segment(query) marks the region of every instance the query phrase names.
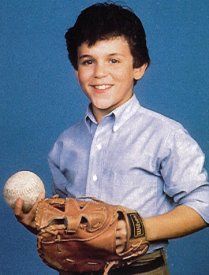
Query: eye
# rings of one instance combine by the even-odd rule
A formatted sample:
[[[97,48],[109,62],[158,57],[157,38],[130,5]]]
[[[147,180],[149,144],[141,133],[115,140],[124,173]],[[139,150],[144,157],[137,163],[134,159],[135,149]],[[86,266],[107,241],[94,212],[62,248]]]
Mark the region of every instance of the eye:
[[[119,60],[114,58],[112,58],[112,60],[111,58],[109,62],[112,64],[119,63]]]
[[[84,60],[80,63],[83,65],[89,65],[93,64],[94,60],[92,59],[87,59],[85,60]]]

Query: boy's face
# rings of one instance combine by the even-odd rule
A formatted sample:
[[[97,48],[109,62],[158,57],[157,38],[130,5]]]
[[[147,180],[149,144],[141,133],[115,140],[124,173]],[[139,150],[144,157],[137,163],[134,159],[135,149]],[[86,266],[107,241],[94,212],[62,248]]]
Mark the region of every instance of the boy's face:
[[[123,36],[105,40],[97,41],[94,45],[89,47],[87,43],[83,43],[78,49],[78,69],[76,72],[81,88],[90,100],[92,104],[93,112],[98,122],[102,119],[102,117],[129,100],[133,93],[133,83],[134,79],[138,80],[142,77],[146,68],[146,64],[139,68],[133,68],[133,60],[128,43]]]

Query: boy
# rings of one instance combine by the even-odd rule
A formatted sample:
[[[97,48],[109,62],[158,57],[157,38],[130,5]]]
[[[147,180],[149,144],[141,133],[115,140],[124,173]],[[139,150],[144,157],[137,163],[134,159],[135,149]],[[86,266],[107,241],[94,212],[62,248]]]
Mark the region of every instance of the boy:
[[[49,163],[53,178],[53,185],[54,193],[64,197],[92,196],[112,204],[119,204],[138,211],[143,218],[147,239],[150,243],[149,252],[134,264],[124,268],[112,270],[109,274],[168,274],[164,254],[168,239],[184,236],[207,226],[209,219],[209,185],[207,181],[207,175],[203,168],[204,157],[202,152],[197,144],[180,124],[168,118],[142,107],[134,94],[133,89],[136,82],[142,78],[150,62],[144,29],[138,17],[130,10],[112,3],[100,3],[85,9],[79,16],[74,26],[68,30],[65,36],[70,60],[74,68],[82,90],[90,100],[90,104],[84,119],[60,135],[49,155]],[[29,214],[22,214],[22,201],[18,200],[16,204],[15,213],[19,221],[32,231],[34,227],[33,221],[36,204]],[[116,236],[116,252],[123,252],[126,241],[126,229],[123,221],[119,221]]]

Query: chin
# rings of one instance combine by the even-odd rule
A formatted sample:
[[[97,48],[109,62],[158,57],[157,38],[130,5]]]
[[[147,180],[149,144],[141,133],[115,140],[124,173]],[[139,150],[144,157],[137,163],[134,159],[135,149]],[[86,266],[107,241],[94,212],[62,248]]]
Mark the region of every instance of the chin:
[[[101,103],[97,102],[92,102],[95,107],[96,108],[102,110],[104,110],[112,108],[113,104],[110,104],[106,102],[99,102]]]

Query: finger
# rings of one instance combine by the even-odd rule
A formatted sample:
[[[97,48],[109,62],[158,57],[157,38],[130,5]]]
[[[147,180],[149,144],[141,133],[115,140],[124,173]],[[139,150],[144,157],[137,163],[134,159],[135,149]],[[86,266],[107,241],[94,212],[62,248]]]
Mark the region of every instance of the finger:
[[[123,252],[125,250],[126,246],[126,241],[121,239],[116,239],[116,253],[118,253],[118,254]]]
[[[123,234],[124,235],[121,230],[118,230],[118,232],[117,230],[115,234],[116,238],[121,238],[119,239],[123,238]]]
[[[14,212],[15,216],[19,218],[20,217],[23,215],[23,207],[24,201],[22,199],[18,198],[15,203],[14,210]]]
[[[125,246],[117,246],[116,249],[116,253],[119,254],[123,252],[125,248]]]
[[[124,245],[123,244],[123,243],[121,239],[116,239],[116,247]]]
[[[116,229],[116,238],[120,238],[126,240],[127,238],[127,233],[126,224],[125,222],[121,220],[122,221],[119,221],[118,227]]]
[[[120,241],[126,242],[127,240],[127,236],[128,235],[124,234],[119,233],[121,234],[116,233],[116,240],[122,240]]]
[[[121,220],[119,220],[117,226],[116,230],[120,230],[124,228],[125,226],[125,221]]]

